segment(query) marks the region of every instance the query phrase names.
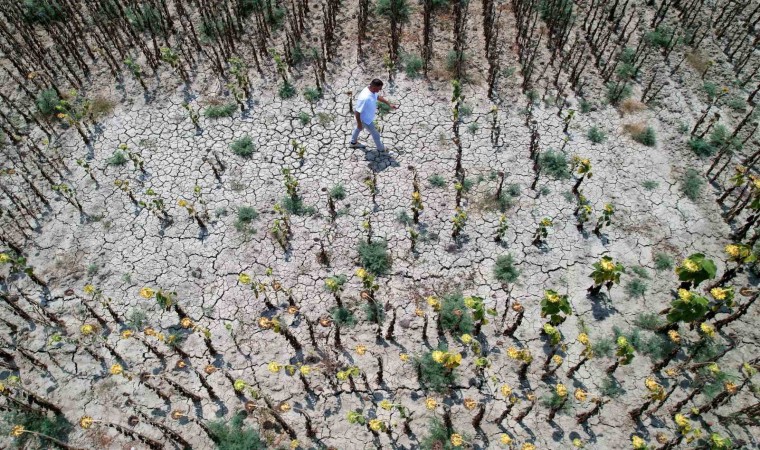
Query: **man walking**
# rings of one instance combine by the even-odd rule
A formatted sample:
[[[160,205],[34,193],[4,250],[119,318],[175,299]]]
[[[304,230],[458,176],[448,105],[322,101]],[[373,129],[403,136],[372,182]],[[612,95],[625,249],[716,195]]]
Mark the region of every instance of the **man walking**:
[[[356,127],[353,131],[350,143],[350,148],[366,148],[363,144],[358,143],[358,138],[361,131],[365,128],[371,135],[378,151],[384,151],[385,149],[380,136],[373,123],[377,108],[377,101],[387,104],[391,109],[397,109],[397,107],[378,94],[383,86],[383,82],[378,79],[373,79],[368,87],[364,88],[358,96],[356,100],[354,111],[356,122]]]

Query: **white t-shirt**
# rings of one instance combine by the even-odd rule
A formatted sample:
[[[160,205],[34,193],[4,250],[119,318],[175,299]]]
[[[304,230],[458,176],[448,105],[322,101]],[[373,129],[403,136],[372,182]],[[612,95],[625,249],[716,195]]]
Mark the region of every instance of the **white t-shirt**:
[[[376,114],[378,93],[372,93],[369,89],[369,87],[365,87],[360,93],[357,98],[354,110],[360,113],[361,122],[368,124],[372,123]]]

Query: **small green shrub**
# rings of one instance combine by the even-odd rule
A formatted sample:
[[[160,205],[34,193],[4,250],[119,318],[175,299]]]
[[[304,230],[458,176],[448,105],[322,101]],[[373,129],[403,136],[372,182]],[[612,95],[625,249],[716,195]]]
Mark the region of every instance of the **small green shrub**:
[[[439,188],[442,188],[446,186],[446,181],[441,175],[437,174],[433,174],[428,178],[428,182],[431,186]]]
[[[146,323],[147,316],[144,310],[138,309],[133,309],[128,313],[127,320],[127,326],[133,329],[138,330],[142,329]]]
[[[669,339],[659,335],[653,335],[642,341],[638,349],[639,352],[649,357],[653,361],[660,361],[676,347]]]
[[[606,98],[609,103],[616,106],[621,102],[631,97],[632,93],[632,86],[627,83],[621,83],[609,82],[606,86]]]
[[[383,240],[368,242],[360,242],[358,246],[358,251],[360,258],[362,267],[376,275],[384,275],[390,270],[391,264],[390,256],[387,251],[387,243]]]
[[[206,108],[203,112],[204,117],[210,119],[214,119],[226,117],[232,117],[236,109],[236,103],[226,103],[228,104],[216,105],[211,105]]]
[[[252,207],[243,206],[239,208],[237,214],[237,218],[234,224],[235,228],[238,232],[244,232],[250,230],[250,226],[253,221],[258,219],[259,213]]]
[[[464,299],[461,293],[454,293],[444,297],[441,303],[440,316],[440,320],[442,328],[451,331],[452,335],[471,334],[474,327],[473,317],[471,313],[464,303]]]
[[[116,150],[106,161],[107,165],[112,166],[121,166],[127,163],[129,159],[122,151]]]
[[[281,201],[283,208],[292,214],[299,216],[308,216],[313,215],[316,211],[313,206],[306,206],[301,198],[297,196],[295,197],[285,196]]]
[[[445,61],[445,68],[450,74],[454,74],[457,66],[457,60],[461,55],[462,63],[462,67],[466,67],[468,59],[467,55],[463,52],[457,52],[454,50],[450,50],[447,54]]]
[[[540,155],[539,164],[541,171],[553,178],[558,179],[567,179],[571,177],[571,174],[568,166],[567,157],[562,153],[554,151],[550,149]]]
[[[384,323],[385,317],[385,311],[383,307],[380,303],[374,302],[376,303],[368,302],[363,306],[363,310],[368,321],[373,323],[380,324]]]
[[[473,112],[473,109],[471,105],[467,104],[462,104],[459,109],[459,117],[463,118],[471,116]]]
[[[608,338],[603,338],[593,343],[592,344],[592,350],[595,356],[596,355],[608,357],[611,356],[613,352],[614,346],[613,342]]]
[[[279,87],[278,94],[281,99],[290,99],[296,95],[296,88],[289,82],[286,81]]]
[[[659,314],[655,313],[640,313],[634,321],[634,325],[642,329],[653,331],[657,330],[660,327],[666,323]]]
[[[299,114],[298,119],[302,126],[309,124],[311,120],[311,116],[307,113],[303,111],[302,110]]]
[[[643,281],[637,278],[635,278],[627,283],[625,287],[626,294],[634,298],[639,298],[644,296],[648,288],[647,284]]]
[[[22,7],[23,7],[23,17],[26,22],[32,24],[36,24],[47,25],[56,21],[63,21],[66,17],[65,12],[58,0],[24,0]]]
[[[668,271],[674,268],[674,259],[667,254],[663,253],[657,253],[654,258],[655,269],[658,271]]]
[[[728,107],[737,112],[743,112],[746,110],[747,102],[742,98],[737,96],[733,96],[728,99],[726,103]]]
[[[617,398],[624,394],[625,392],[621,385],[615,378],[609,376],[604,379],[600,388],[600,393],[604,396],[612,398]]]
[[[209,422],[207,425],[210,432],[213,436],[216,443],[216,448],[220,450],[252,450],[267,449],[266,443],[262,441],[258,433],[252,428],[248,426],[243,426],[243,422],[246,416],[246,412],[239,412],[232,417],[228,422],[222,421]]]
[[[21,425],[26,430],[46,435],[64,442],[68,440],[68,436],[73,429],[72,425],[63,415],[57,415],[51,418],[44,414],[30,411],[15,410],[4,415],[4,420],[13,425]],[[59,447],[47,439],[42,438],[29,433],[25,433],[14,439],[14,446],[17,448],[36,448],[40,449],[55,448]]]
[[[390,112],[390,106],[385,103],[379,103],[377,104],[378,112],[381,117],[385,115]]]
[[[309,87],[305,89],[303,94],[305,99],[311,103],[313,103],[317,101],[322,98],[322,94],[323,95],[321,90],[316,88]]]
[[[354,326],[357,322],[354,313],[350,310],[344,307],[337,307],[337,306],[330,309],[330,314],[333,322],[339,326],[344,327],[350,327]]]
[[[656,144],[656,134],[654,130],[651,126],[647,126],[643,131],[634,133],[632,137],[635,141],[649,147],[654,147]]]
[[[669,27],[663,26],[659,26],[653,31],[649,32],[645,34],[644,39],[651,45],[663,49],[667,49],[671,43],[671,39],[674,32]],[[673,45],[677,42],[673,39]]]
[[[710,81],[706,81],[703,85],[703,91],[706,93],[709,100],[712,101],[716,98],[720,91],[720,87],[715,83]]]
[[[429,433],[421,442],[420,447],[423,450],[449,450],[462,449],[462,446],[454,447],[451,443],[451,435],[455,433],[455,430],[449,430],[439,418],[432,418],[428,427]],[[433,6],[437,3],[446,4],[447,0],[433,0]],[[469,441],[470,440],[465,437],[465,441]]]
[[[660,184],[656,181],[652,180],[646,180],[641,183],[644,188],[645,189],[650,191],[656,189],[659,185]]]
[[[411,54],[407,54],[404,58],[404,67],[406,76],[413,79],[418,77],[420,72],[423,67],[423,61],[419,56]]]
[[[52,116],[58,112],[56,106],[60,103],[60,99],[55,90],[51,88],[40,91],[37,96],[35,102],[38,110],[45,116]]]
[[[521,194],[521,189],[518,183],[512,183],[510,184],[509,184],[506,190],[507,194],[515,198],[520,196]]]
[[[409,215],[407,211],[402,209],[397,212],[396,217],[396,221],[402,224],[407,226],[411,224],[412,223],[412,219]]]
[[[163,31],[160,12],[156,8],[149,4],[143,4],[142,6],[132,7],[127,7],[125,12],[128,20],[138,32],[144,32],[149,31],[155,34],[162,35]]]
[[[329,194],[330,198],[334,200],[339,200],[337,201],[343,200],[346,198],[346,194],[344,186],[340,183],[338,183],[330,189]]]
[[[456,383],[456,376],[454,370],[445,368],[442,364],[437,363],[432,357],[432,351],[428,351],[415,361],[417,367],[419,378],[419,382],[424,389],[429,389],[438,392],[444,392]],[[443,352],[447,350],[447,346],[442,345],[437,349]]]
[[[693,201],[697,201],[701,195],[702,189],[705,183],[700,173],[697,170],[689,168],[686,172],[681,180],[681,192],[688,198]]]
[[[208,18],[201,21],[200,28],[201,40],[204,42],[217,42],[219,38],[225,35],[228,31],[227,23],[224,19],[218,18]]]
[[[410,11],[408,0],[377,0],[375,11],[379,16],[389,19],[395,10],[395,16],[399,23],[409,23]]]
[[[639,277],[643,279],[650,279],[650,275],[649,274],[645,268],[640,266],[633,266],[632,268],[631,266],[631,271]]]
[[[497,258],[494,266],[493,273],[494,278],[501,283],[506,284],[514,283],[518,278],[521,272],[514,266],[514,262],[510,253],[506,255],[502,255]]]
[[[586,114],[590,112],[592,108],[592,104],[588,101],[585,99],[581,99],[579,103],[581,113]]]
[[[465,178],[462,184],[462,191],[466,193],[469,192],[476,183],[475,182],[472,178]]]
[[[540,97],[538,93],[535,89],[532,89],[525,93],[525,94],[531,104],[536,104],[538,101],[539,97]]]
[[[711,143],[702,138],[697,138],[693,137],[689,139],[688,145],[695,154],[700,157],[708,157],[714,155],[716,151],[715,147],[710,144]]]
[[[606,133],[598,127],[594,126],[588,130],[587,136],[590,141],[595,144],[601,143],[606,140]]]
[[[235,155],[246,158],[250,157],[254,153],[255,149],[253,142],[250,136],[246,135],[246,136],[234,141],[230,144],[230,148]]]

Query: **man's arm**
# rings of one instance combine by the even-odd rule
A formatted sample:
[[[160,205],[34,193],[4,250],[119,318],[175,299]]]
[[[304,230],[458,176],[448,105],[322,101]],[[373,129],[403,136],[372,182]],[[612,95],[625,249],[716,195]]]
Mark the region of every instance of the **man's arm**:
[[[357,128],[360,130],[363,130],[363,124],[362,126],[361,116],[360,112],[356,112],[355,110],[354,114],[356,119]]]
[[[397,109],[399,107],[397,106],[392,104],[383,97],[382,96],[378,96],[378,101],[386,104],[393,109]]]

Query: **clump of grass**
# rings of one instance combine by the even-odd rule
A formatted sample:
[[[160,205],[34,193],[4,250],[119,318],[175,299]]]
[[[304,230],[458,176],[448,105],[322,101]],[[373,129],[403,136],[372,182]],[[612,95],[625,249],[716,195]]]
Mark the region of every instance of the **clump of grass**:
[[[373,323],[380,324],[384,323],[385,317],[385,311],[382,305],[376,302],[368,302],[363,306],[363,310],[368,321]]]
[[[612,355],[614,346],[613,341],[607,338],[603,338],[593,343],[592,344],[592,350],[595,355],[604,356],[608,357]]]
[[[35,103],[38,109],[42,115],[47,116],[52,116],[58,112],[56,106],[60,103],[60,99],[55,90],[51,88],[50,89],[46,89],[39,92],[36,98]]]
[[[654,130],[651,126],[647,126],[643,131],[632,134],[632,138],[643,145],[650,147],[654,147],[656,144],[656,134]]]
[[[368,243],[363,241],[358,244],[358,251],[362,267],[376,275],[384,275],[390,270],[391,264],[391,260],[387,250],[387,242],[383,240],[376,240]]]
[[[411,224],[412,223],[412,219],[409,215],[407,211],[402,209],[397,212],[396,217],[396,221],[402,224],[407,226]]]
[[[317,101],[321,98],[322,98],[322,91],[317,88],[309,87],[304,90],[303,94],[305,99],[310,102],[313,103]]]
[[[253,207],[243,206],[238,209],[237,216],[236,220],[234,224],[235,229],[239,232],[245,232],[250,231],[250,227],[253,221],[258,219],[259,214]]]
[[[479,128],[477,122],[472,122],[468,127],[468,132],[473,135],[476,134]]]
[[[716,149],[706,140],[702,138],[696,137],[691,137],[688,143],[689,148],[699,157],[707,157],[711,156],[715,153]]]
[[[435,362],[432,357],[432,351],[428,351],[415,361],[417,368],[420,383],[424,389],[429,389],[438,392],[443,392],[449,389],[456,381],[456,376],[454,370],[445,368],[442,364]],[[447,350],[447,346],[439,346],[438,350],[443,351]]]
[[[467,54],[463,52],[457,52],[454,50],[450,50],[447,54],[445,61],[445,67],[448,72],[453,75],[456,69],[458,57],[462,59],[462,67],[466,67],[469,59]]]
[[[674,268],[674,259],[666,253],[657,253],[654,258],[655,269],[658,271],[668,271]]]
[[[301,198],[298,196],[295,197],[285,196],[281,201],[282,206],[288,211],[292,214],[299,216],[308,216],[313,215],[316,211],[313,206],[306,206]]]
[[[568,165],[567,158],[563,153],[554,151],[550,149],[540,155],[539,162],[540,170],[553,178],[558,179],[565,179],[570,178],[571,174]]]
[[[658,313],[640,313],[634,322],[634,325],[645,330],[654,331],[661,327],[665,322]]]
[[[446,185],[446,180],[441,175],[437,174],[433,174],[428,178],[428,182],[432,187],[441,188],[445,187]]]
[[[311,120],[311,116],[307,113],[303,111],[302,110],[299,114],[298,119],[302,126],[309,124]]]
[[[211,119],[216,119],[226,117],[232,117],[236,109],[236,103],[226,103],[228,104],[215,105],[211,105],[205,108],[203,112],[204,117]]]
[[[403,59],[404,69],[407,77],[413,79],[418,77],[420,72],[423,67],[423,62],[421,58],[417,55],[411,54],[406,54]]]
[[[606,98],[609,103],[616,106],[620,104],[624,100],[628,98],[632,95],[632,88],[630,84],[624,82],[624,83],[609,82],[606,86],[607,89],[606,94]]]
[[[331,199],[340,201],[346,198],[346,194],[344,186],[340,183],[338,183],[330,189],[329,194],[329,195]]]
[[[606,133],[598,127],[594,126],[588,130],[587,135],[588,139],[593,143],[596,144],[604,142],[606,139]]]
[[[621,385],[615,378],[609,376],[604,379],[600,388],[600,393],[604,396],[612,398],[616,398],[624,394],[625,392]]]
[[[662,359],[675,348],[674,344],[668,339],[659,335],[651,335],[649,338],[642,340],[637,350],[641,353],[648,356],[653,361],[658,361]]]
[[[633,298],[639,298],[644,296],[648,288],[646,283],[640,279],[636,278],[628,282],[625,287],[625,290],[628,295]]]
[[[112,166],[121,166],[125,164],[129,161],[128,157],[122,151],[116,150],[106,161],[107,165]]]
[[[72,425],[63,415],[57,415],[50,417],[43,413],[21,410],[15,410],[4,415],[5,421],[13,425],[21,425],[27,431],[43,434],[64,442],[68,440],[68,436],[73,429]],[[25,433],[14,439],[14,448],[57,448],[58,446],[52,444],[49,440],[36,436],[31,433]]]
[[[713,82],[709,81],[705,81],[703,85],[703,90],[707,96],[710,101],[714,100],[717,95],[719,94],[720,90],[719,86]]]
[[[471,105],[469,104],[462,104],[459,109],[459,117],[463,118],[468,117],[472,115],[473,109]]]
[[[255,149],[251,136],[246,135],[241,138],[234,141],[229,146],[233,153],[238,156],[245,158],[249,157],[254,153]]]
[[[581,99],[579,103],[579,105],[581,113],[585,114],[589,113],[592,109],[593,104],[585,99]]]
[[[267,448],[266,443],[262,441],[258,433],[252,427],[242,425],[247,413],[242,411],[232,417],[229,422],[219,421],[209,422],[208,427],[210,432],[213,436],[218,449],[236,450],[237,449],[258,450]]]
[[[701,195],[702,189],[705,183],[700,173],[697,170],[689,168],[686,172],[681,180],[681,192],[688,198],[693,201],[697,201]]]
[[[493,273],[494,278],[501,283],[506,284],[514,283],[518,278],[521,272],[514,266],[514,262],[510,253],[506,255],[502,255],[497,258],[494,266]]]
[[[743,98],[736,96],[731,96],[726,102],[727,106],[733,110],[738,112],[742,112],[746,110],[747,102]]]
[[[464,303],[464,299],[461,293],[453,293],[444,297],[441,303],[440,318],[441,325],[443,329],[448,330],[455,335],[468,334],[472,333],[474,326],[473,318],[471,313]]]
[[[646,269],[640,266],[633,266],[632,268],[631,266],[631,271],[639,277],[643,279],[650,279],[650,276]]]
[[[342,327],[350,327],[354,326],[357,322],[354,313],[350,310],[344,307],[337,307],[337,306],[330,309],[330,315],[334,323]]]
[[[95,121],[110,114],[114,109],[117,103],[117,102],[109,98],[102,96],[98,95],[93,98],[90,104],[89,113],[90,117]]]
[[[278,89],[278,94],[281,99],[290,99],[296,95],[296,88],[289,82],[285,81]]]

